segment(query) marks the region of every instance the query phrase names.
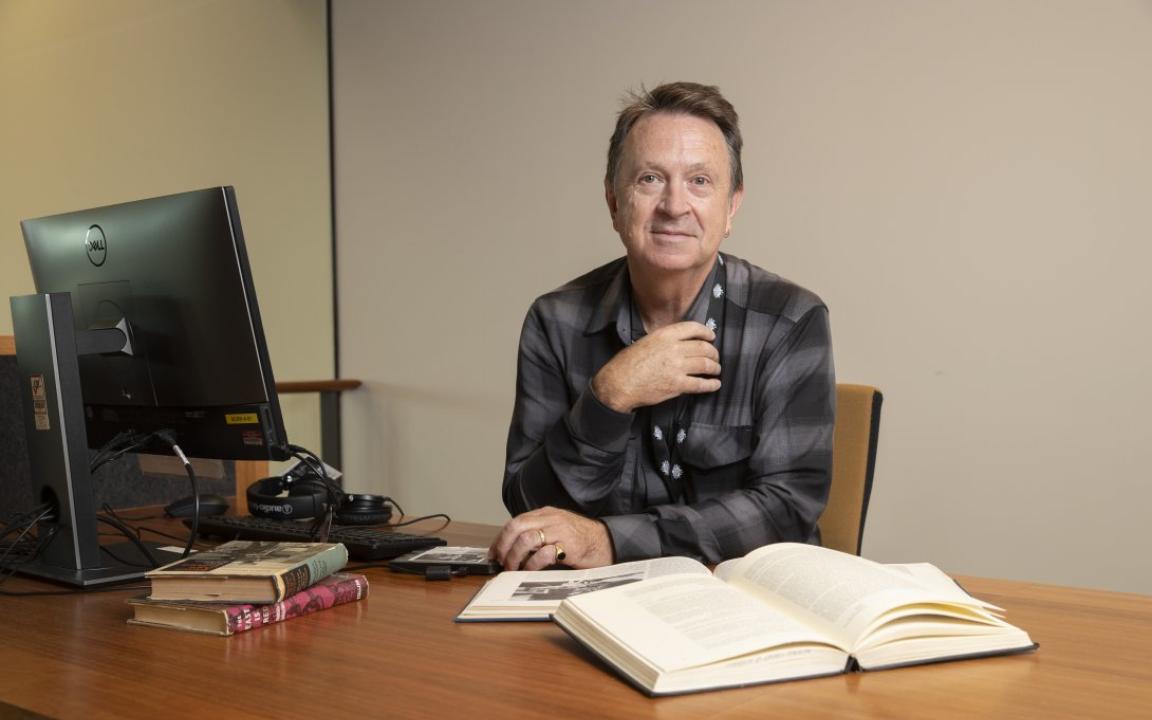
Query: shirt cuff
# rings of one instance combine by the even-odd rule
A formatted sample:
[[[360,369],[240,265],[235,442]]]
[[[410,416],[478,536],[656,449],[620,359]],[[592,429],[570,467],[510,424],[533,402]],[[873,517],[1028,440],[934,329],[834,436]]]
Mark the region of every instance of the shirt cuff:
[[[568,427],[572,436],[582,442],[608,453],[620,453],[625,450],[629,439],[634,413],[620,413],[606,406],[594,395],[589,382],[568,414]]]
[[[661,556],[661,544],[658,531],[651,515],[643,514],[609,516],[598,518],[607,527],[615,552],[614,563],[620,563],[657,557]]]

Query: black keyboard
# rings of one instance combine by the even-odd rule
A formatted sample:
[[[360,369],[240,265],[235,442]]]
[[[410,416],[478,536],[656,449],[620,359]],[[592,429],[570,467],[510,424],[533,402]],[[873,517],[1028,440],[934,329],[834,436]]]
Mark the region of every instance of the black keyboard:
[[[446,541],[438,537],[401,533],[385,527],[345,526],[333,526],[328,537],[328,542],[345,544],[351,558],[363,561],[389,559],[416,550],[446,545]],[[317,540],[312,533],[313,523],[252,517],[209,516],[199,518],[198,534],[228,539],[267,540],[306,542]],[[190,526],[191,520],[184,520],[185,524]]]

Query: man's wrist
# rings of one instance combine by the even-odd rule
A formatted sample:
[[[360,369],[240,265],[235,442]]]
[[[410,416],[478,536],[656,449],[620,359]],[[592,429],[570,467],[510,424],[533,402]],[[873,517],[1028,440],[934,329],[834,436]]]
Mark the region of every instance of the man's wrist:
[[[590,381],[567,414],[565,424],[566,430],[574,440],[589,445],[603,452],[612,454],[625,452],[634,417],[631,413],[621,413],[602,403],[592,390]]]
[[[618,413],[627,414],[633,412],[635,408],[627,403],[628,402],[620,397],[624,393],[617,392],[610,381],[604,378],[604,369],[594,376],[589,386],[595,398],[604,406]]]

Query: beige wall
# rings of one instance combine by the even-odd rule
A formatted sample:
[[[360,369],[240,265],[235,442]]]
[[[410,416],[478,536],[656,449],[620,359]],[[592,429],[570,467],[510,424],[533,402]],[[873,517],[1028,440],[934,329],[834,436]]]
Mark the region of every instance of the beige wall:
[[[864,551],[882,561],[927,559],[955,572],[1152,592],[1143,552],[1152,490],[1145,453],[1149,432],[1152,285],[1144,277],[1152,261],[1152,7],[1146,2],[1017,1],[935,2],[541,2],[533,0],[336,3],[334,22],[342,372],[369,384],[346,405],[346,464],[353,486],[393,494],[411,514],[445,511],[462,518],[501,521],[499,490],[520,320],[533,297],[620,253],[601,198],[602,159],[618,98],[625,89],[679,78],[718,83],[743,114],[748,196],[727,249],[819,291],[831,306],[840,380],[878,384],[887,394],[876,485]]]
[[[311,0],[103,0],[0,0],[0,248],[0,290],[4,296],[33,292],[18,223],[20,219],[224,184],[235,185],[275,374],[281,380],[329,377],[333,373],[327,83],[325,4]],[[284,399],[289,434],[297,443],[319,448],[316,399],[295,395]],[[7,309],[0,313],[0,334],[12,331]]]

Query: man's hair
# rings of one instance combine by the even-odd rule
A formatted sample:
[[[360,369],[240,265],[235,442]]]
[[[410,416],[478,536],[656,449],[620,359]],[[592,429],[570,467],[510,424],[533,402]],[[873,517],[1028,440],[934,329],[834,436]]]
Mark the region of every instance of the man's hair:
[[[635,123],[644,116],[656,113],[686,114],[714,122],[722,132],[728,147],[731,171],[731,193],[743,187],[743,179],[741,158],[742,140],[737,113],[731,103],[722,96],[718,87],[689,82],[676,82],[661,85],[651,90],[642,89],[639,93],[629,93],[624,108],[620,111],[609,146],[606,179],[609,186],[614,186],[625,140]]]

